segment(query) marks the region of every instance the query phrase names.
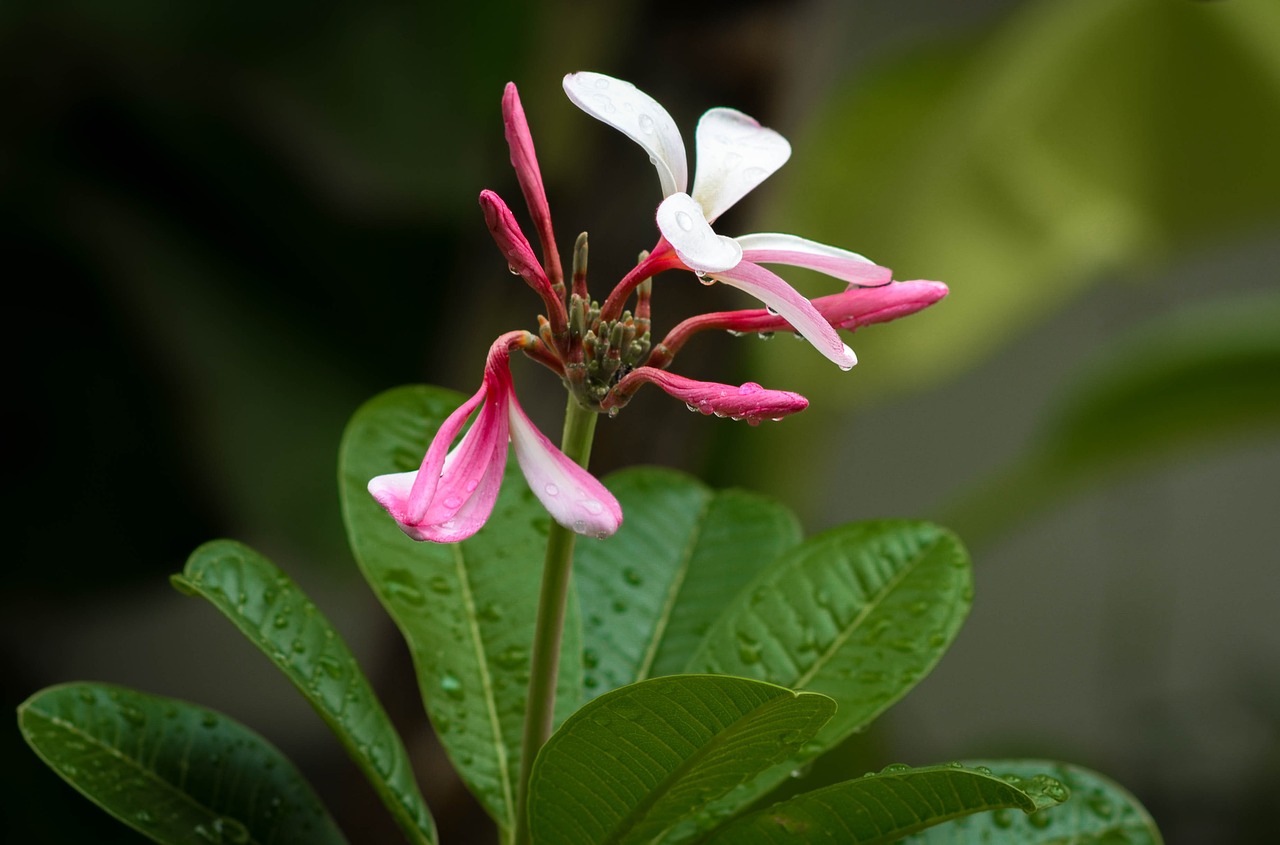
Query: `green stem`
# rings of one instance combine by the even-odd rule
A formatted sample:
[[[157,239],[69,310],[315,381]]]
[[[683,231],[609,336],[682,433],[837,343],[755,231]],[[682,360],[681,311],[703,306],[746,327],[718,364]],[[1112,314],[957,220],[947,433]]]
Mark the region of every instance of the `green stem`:
[[[533,643],[529,686],[520,760],[515,838],[516,845],[527,845],[529,838],[527,811],[529,779],[536,754],[552,733],[560,651],[576,534],[553,521],[550,527]],[[598,413],[582,407],[571,394],[567,404],[561,447],[563,453],[585,469],[588,463]]]

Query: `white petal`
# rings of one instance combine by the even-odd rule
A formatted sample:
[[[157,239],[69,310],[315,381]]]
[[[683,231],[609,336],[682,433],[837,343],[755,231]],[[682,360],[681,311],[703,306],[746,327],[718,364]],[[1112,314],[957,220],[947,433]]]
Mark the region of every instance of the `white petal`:
[[[699,121],[696,132],[697,167],[692,195],[704,210],[708,221],[712,222],[787,161],[791,152],[790,144],[778,133],[761,125],[749,116],[730,108],[714,108],[705,113]]]
[[[703,273],[723,271],[736,266],[742,258],[742,249],[735,240],[716,234],[709,225],[700,206],[687,194],[677,193],[665,199],[659,207],[656,214],[657,224],[664,238],[669,242],[685,265],[696,272]]]
[[[887,284],[892,278],[892,271],[857,253],[787,234],[771,233],[756,233],[735,238],[743,249],[745,259],[758,263],[776,263],[812,269],[853,284],[864,285]]]
[[[745,291],[761,301],[784,319],[826,357],[845,370],[850,369],[858,362],[853,350],[841,341],[837,333],[810,301],[803,297],[782,279],[759,265],[744,260],[730,271],[712,275],[718,280]]]
[[[603,538],[616,532],[622,521],[621,507],[612,494],[593,476],[557,449],[530,421],[513,397],[509,412],[511,440],[520,466],[533,492],[559,524],[580,534]]]
[[[587,113],[622,132],[645,149],[658,172],[664,197],[687,190],[688,170],[685,148],[679,130],[668,112],[653,99],[628,82],[592,72],[566,74],[563,83],[564,90],[572,102]]]

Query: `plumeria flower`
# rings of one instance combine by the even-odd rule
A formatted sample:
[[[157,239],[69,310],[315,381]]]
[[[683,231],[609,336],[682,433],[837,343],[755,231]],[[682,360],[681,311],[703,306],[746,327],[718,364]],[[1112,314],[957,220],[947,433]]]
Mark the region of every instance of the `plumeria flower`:
[[[623,132],[647,151],[657,171],[664,197],[655,217],[662,237],[650,256],[651,263],[661,263],[673,253],[678,262],[704,279],[723,282],[752,294],[843,369],[850,369],[857,358],[813,305],[777,275],[759,265],[769,262],[810,268],[856,285],[881,285],[891,281],[891,272],[859,254],[787,234],[763,233],[731,238],[716,233],[710,224],[788,160],[791,147],[782,136],[737,110],[716,107],[703,114],[695,133],[698,167],[691,194],[688,190],[688,168],[683,140],[671,116],[655,101],[629,83],[596,73],[585,72],[566,75],[563,86],[570,99],[587,113]]]
[[[510,441],[530,488],[558,523],[580,534],[602,537],[615,533],[622,521],[622,511],[616,499],[600,482],[562,453],[533,425],[517,401],[509,367],[509,349],[537,341],[526,332],[516,331],[501,335],[490,348],[481,388],[443,422],[417,471],[381,475],[369,481],[368,490],[410,538],[444,543],[461,541],[477,532],[488,519],[500,490]],[[454,448],[449,448],[472,416],[476,421]]]
[[[650,366],[644,366],[634,370],[621,379],[604,403],[606,410],[626,402],[639,387],[646,383],[654,383],[670,395],[685,402],[689,410],[739,420],[745,420],[751,425],[758,425],[764,419],[777,421],[788,415],[804,410],[809,405],[806,398],[794,392],[768,389],[752,382],[734,386],[694,380]]]

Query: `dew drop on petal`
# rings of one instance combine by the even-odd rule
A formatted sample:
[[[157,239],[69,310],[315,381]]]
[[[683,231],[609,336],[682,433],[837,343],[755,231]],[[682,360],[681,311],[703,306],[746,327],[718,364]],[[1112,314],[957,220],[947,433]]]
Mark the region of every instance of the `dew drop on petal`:
[[[686,403],[686,407],[688,411],[695,412],[699,410],[697,406],[691,403]]]
[[[458,496],[449,496],[443,502],[445,508],[454,509],[461,507],[462,501]]]
[[[596,88],[601,89],[608,89],[610,80],[603,78],[597,77],[594,83]]]
[[[589,499],[583,502],[583,506],[587,512],[592,514],[597,515],[603,512],[604,506],[596,500]]]
[[[756,333],[760,340],[771,340],[774,336],[774,332],[770,331],[764,331]]]
[[[748,382],[741,385],[738,389],[738,393],[741,395],[745,395],[759,392],[763,389],[758,383]]]
[[[728,334],[734,337],[739,337],[744,336],[745,332],[737,330],[730,329],[726,330]]]
[[[690,215],[683,211],[677,211],[675,216],[676,222],[680,229],[687,232],[691,232],[693,229],[693,221]]]
[[[544,489],[547,495],[552,496],[558,495],[559,491],[558,486],[552,483],[547,483]]]
[[[639,117],[639,126],[642,131],[647,134],[651,134],[654,130],[654,122],[652,117],[647,114],[641,114]]]

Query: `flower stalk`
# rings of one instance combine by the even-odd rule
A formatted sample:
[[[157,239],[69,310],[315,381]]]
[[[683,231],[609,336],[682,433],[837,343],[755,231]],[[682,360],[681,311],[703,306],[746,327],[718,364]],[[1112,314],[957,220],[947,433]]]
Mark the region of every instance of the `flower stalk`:
[[[532,649],[529,684],[521,750],[519,778],[517,788],[517,809],[515,841],[518,845],[527,845],[529,832],[527,815],[528,785],[537,752],[552,734],[561,644],[576,536],[575,532],[553,521],[550,528],[543,571]],[[560,451],[585,470],[588,464],[598,413],[585,408],[570,394],[567,403]]]

